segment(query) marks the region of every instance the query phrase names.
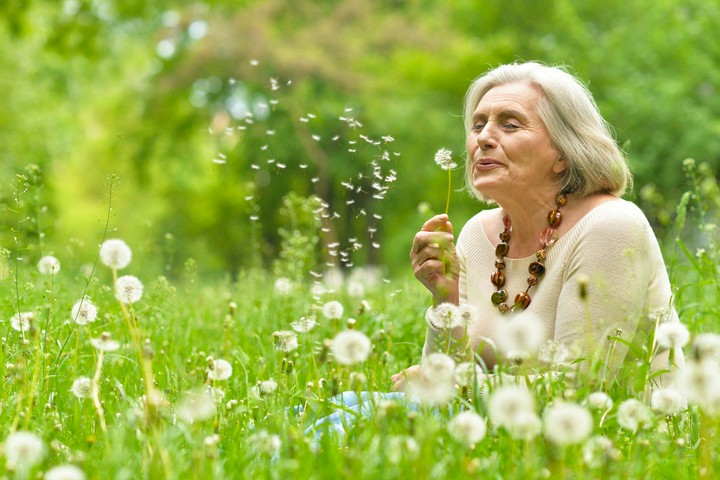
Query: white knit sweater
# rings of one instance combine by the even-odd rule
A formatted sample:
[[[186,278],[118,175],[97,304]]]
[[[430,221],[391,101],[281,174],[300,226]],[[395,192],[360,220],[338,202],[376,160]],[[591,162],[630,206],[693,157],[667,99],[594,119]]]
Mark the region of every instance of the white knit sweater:
[[[671,304],[671,287],[657,240],[645,216],[637,206],[624,199],[599,204],[582,218],[548,250],[545,273],[538,285],[530,289],[531,303],[526,312],[539,317],[546,331],[546,337],[561,343],[582,356],[605,355],[609,343],[607,336],[618,333],[624,339],[644,345],[659,313],[668,321],[678,321],[677,314]],[[484,339],[494,340],[510,317],[521,313],[512,312],[501,314],[489,299],[496,289],[489,279],[494,270],[495,250],[484,230],[482,220],[493,210],[479,212],[465,226],[457,239],[457,252],[461,267],[459,282],[460,303],[470,303],[478,309],[479,319],[468,328],[467,335],[460,329],[450,332],[452,338],[461,342],[470,342],[474,352],[481,354],[489,369],[495,364],[494,351]],[[526,258],[505,260],[506,290],[509,294],[507,302],[512,305],[515,295],[527,287],[528,267],[535,255]],[[423,355],[445,349],[448,333],[428,325]],[[610,367],[618,368],[626,358],[629,347],[617,342]],[[588,280],[586,300],[580,298],[578,281],[581,277]]]

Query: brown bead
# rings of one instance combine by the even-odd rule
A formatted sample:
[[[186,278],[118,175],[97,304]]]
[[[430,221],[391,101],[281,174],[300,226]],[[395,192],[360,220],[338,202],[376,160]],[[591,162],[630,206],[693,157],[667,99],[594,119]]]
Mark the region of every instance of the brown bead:
[[[518,307],[522,309],[527,309],[531,301],[531,299],[528,293],[527,292],[523,292],[516,295],[514,303],[516,307]]]
[[[556,228],[560,226],[563,217],[561,212],[557,209],[555,209],[549,212],[547,217],[548,223],[551,227]]]
[[[564,193],[560,193],[556,198],[556,203],[558,207],[564,206],[567,202],[567,197]]]
[[[539,249],[536,253],[536,257],[538,261],[542,262],[543,261],[547,258],[547,250],[543,249]]]
[[[510,216],[505,215],[503,218],[503,223],[506,231],[510,231],[512,227],[511,221],[509,217]]]
[[[493,293],[491,297],[491,300],[494,305],[499,305],[504,302],[508,298],[508,294],[507,291],[501,289]]]
[[[505,276],[503,272],[501,271],[497,271],[491,274],[491,281],[496,287],[500,288],[504,286],[505,282]]]
[[[544,248],[550,247],[556,242],[558,238],[555,229],[551,227],[547,227],[542,233],[540,239]]]
[[[504,260],[500,258],[499,258],[495,260],[495,267],[499,270],[504,270],[506,265]]]
[[[500,303],[502,304],[498,305],[498,310],[502,313],[504,313],[511,310],[512,308],[505,303]]]
[[[503,242],[497,245],[496,250],[496,256],[498,257],[502,257],[506,256],[509,250],[509,246],[507,243]]]
[[[501,241],[506,243],[509,242],[509,241],[511,237],[510,232],[507,230],[506,230],[499,234],[499,237]]]
[[[545,267],[542,263],[538,262],[533,262],[529,265],[528,270],[530,274],[535,276],[540,277],[545,273]]]
[[[534,286],[538,284],[539,283],[539,279],[537,276],[533,275],[529,275],[527,279],[527,282],[529,286]]]

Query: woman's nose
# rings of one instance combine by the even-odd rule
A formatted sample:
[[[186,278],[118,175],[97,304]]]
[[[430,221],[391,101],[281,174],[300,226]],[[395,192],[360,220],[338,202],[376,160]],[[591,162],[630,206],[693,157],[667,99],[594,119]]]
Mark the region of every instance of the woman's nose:
[[[484,150],[487,149],[494,148],[497,144],[494,128],[489,122],[483,128],[478,134],[476,140],[479,147]]]

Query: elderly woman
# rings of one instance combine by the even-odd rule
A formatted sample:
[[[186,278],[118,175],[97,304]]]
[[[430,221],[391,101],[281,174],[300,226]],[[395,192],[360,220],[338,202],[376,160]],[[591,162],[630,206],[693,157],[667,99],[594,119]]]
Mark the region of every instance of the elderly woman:
[[[410,254],[415,276],[432,294],[434,304],[472,305],[478,314],[465,326],[446,329],[435,320],[432,307],[427,314],[428,327],[423,355],[447,348],[448,334],[455,344],[454,356],[467,359],[479,354],[486,369],[493,370],[497,354],[493,347],[509,319],[523,312],[536,317],[543,326],[545,336],[584,356],[605,358],[612,334],[643,345],[656,321],[679,321],[671,303],[671,287],[656,238],[645,216],[634,204],[620,198],[632,180],[626,162],[590,94],[576,78],[561,69],[534,63],[502,65],[474,80],[466,95],[464,116],[467,138],[466,180],[470,192],[480,200],[497,203],[497,208],[481,211],[466,224],[454,245],[453,227],[446,215],[437,215],[426,222],[415,236]],[[619,341],[613,348],[609,368],[618,368],[629,356],[627,345]],[[421,374],[416,365],[392,377],[395,391],[402,388],[408,378]],[[662,364],[657,368],[667,368],[667,354]]]

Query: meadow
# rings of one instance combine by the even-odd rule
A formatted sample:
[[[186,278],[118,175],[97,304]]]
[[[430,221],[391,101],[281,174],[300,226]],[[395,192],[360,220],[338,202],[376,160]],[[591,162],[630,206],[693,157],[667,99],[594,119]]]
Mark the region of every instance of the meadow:
[[[429,384],[413,389],[411,400],[378,396],[359,410],[342,405],[336,395],[346,392],[389,392],[391,375],[420,360],[428,301],[420,286],[369,267],[317,270],[307,268],[312,253],[298,237],[312,237],[317,231],[298,231],[286,236],[275,268],[244,268],[234,280],[201,278],[192,259],[185,262],[182,272],[169,279],[151,258],[155,252],[138,250],[112,235],[111,196],[102,238],[86,240],[99,246],[93,257],[81,254],[87,250],[69,244],[37,259],[25,254],[49,249],[42,241],[31,250],[19,234],[0,262],[0,327],[2,331],[0,417],[2,478],[80,479],[85,478],[481,478],[713,478],[718,470],[718,415],[720,411],[720,330],[717,325],[719,292],[716,223],[720,197],[714,173],[706,166],[689,159],[683,164],[689,187],[669,216],[674,220],[664,252],[676,293],[675,305],[684,327],[664,329],[662,312],[645,345],[631,346],[638,360],[627,363],[617,377],[609,376],[602,363],[585,368],[588,358],[569,360],[559,345],[536,343],[520,334],[515,341],[522,354],[508,355],[497,372],[485,378],[469,364],[457,365],[441,352],[427,360]],[[650,389],[653,378],[648,367],[659,345],[684,350],[686,361],[674,384]],[[33,197],[33,189],[17,180],[16,201]],[[333,412],[343,414],[335,425],[314,423]],[[14,232],[23,231],[24,220],[19,213]],[[519,320],[520,331],[533,327]]]

